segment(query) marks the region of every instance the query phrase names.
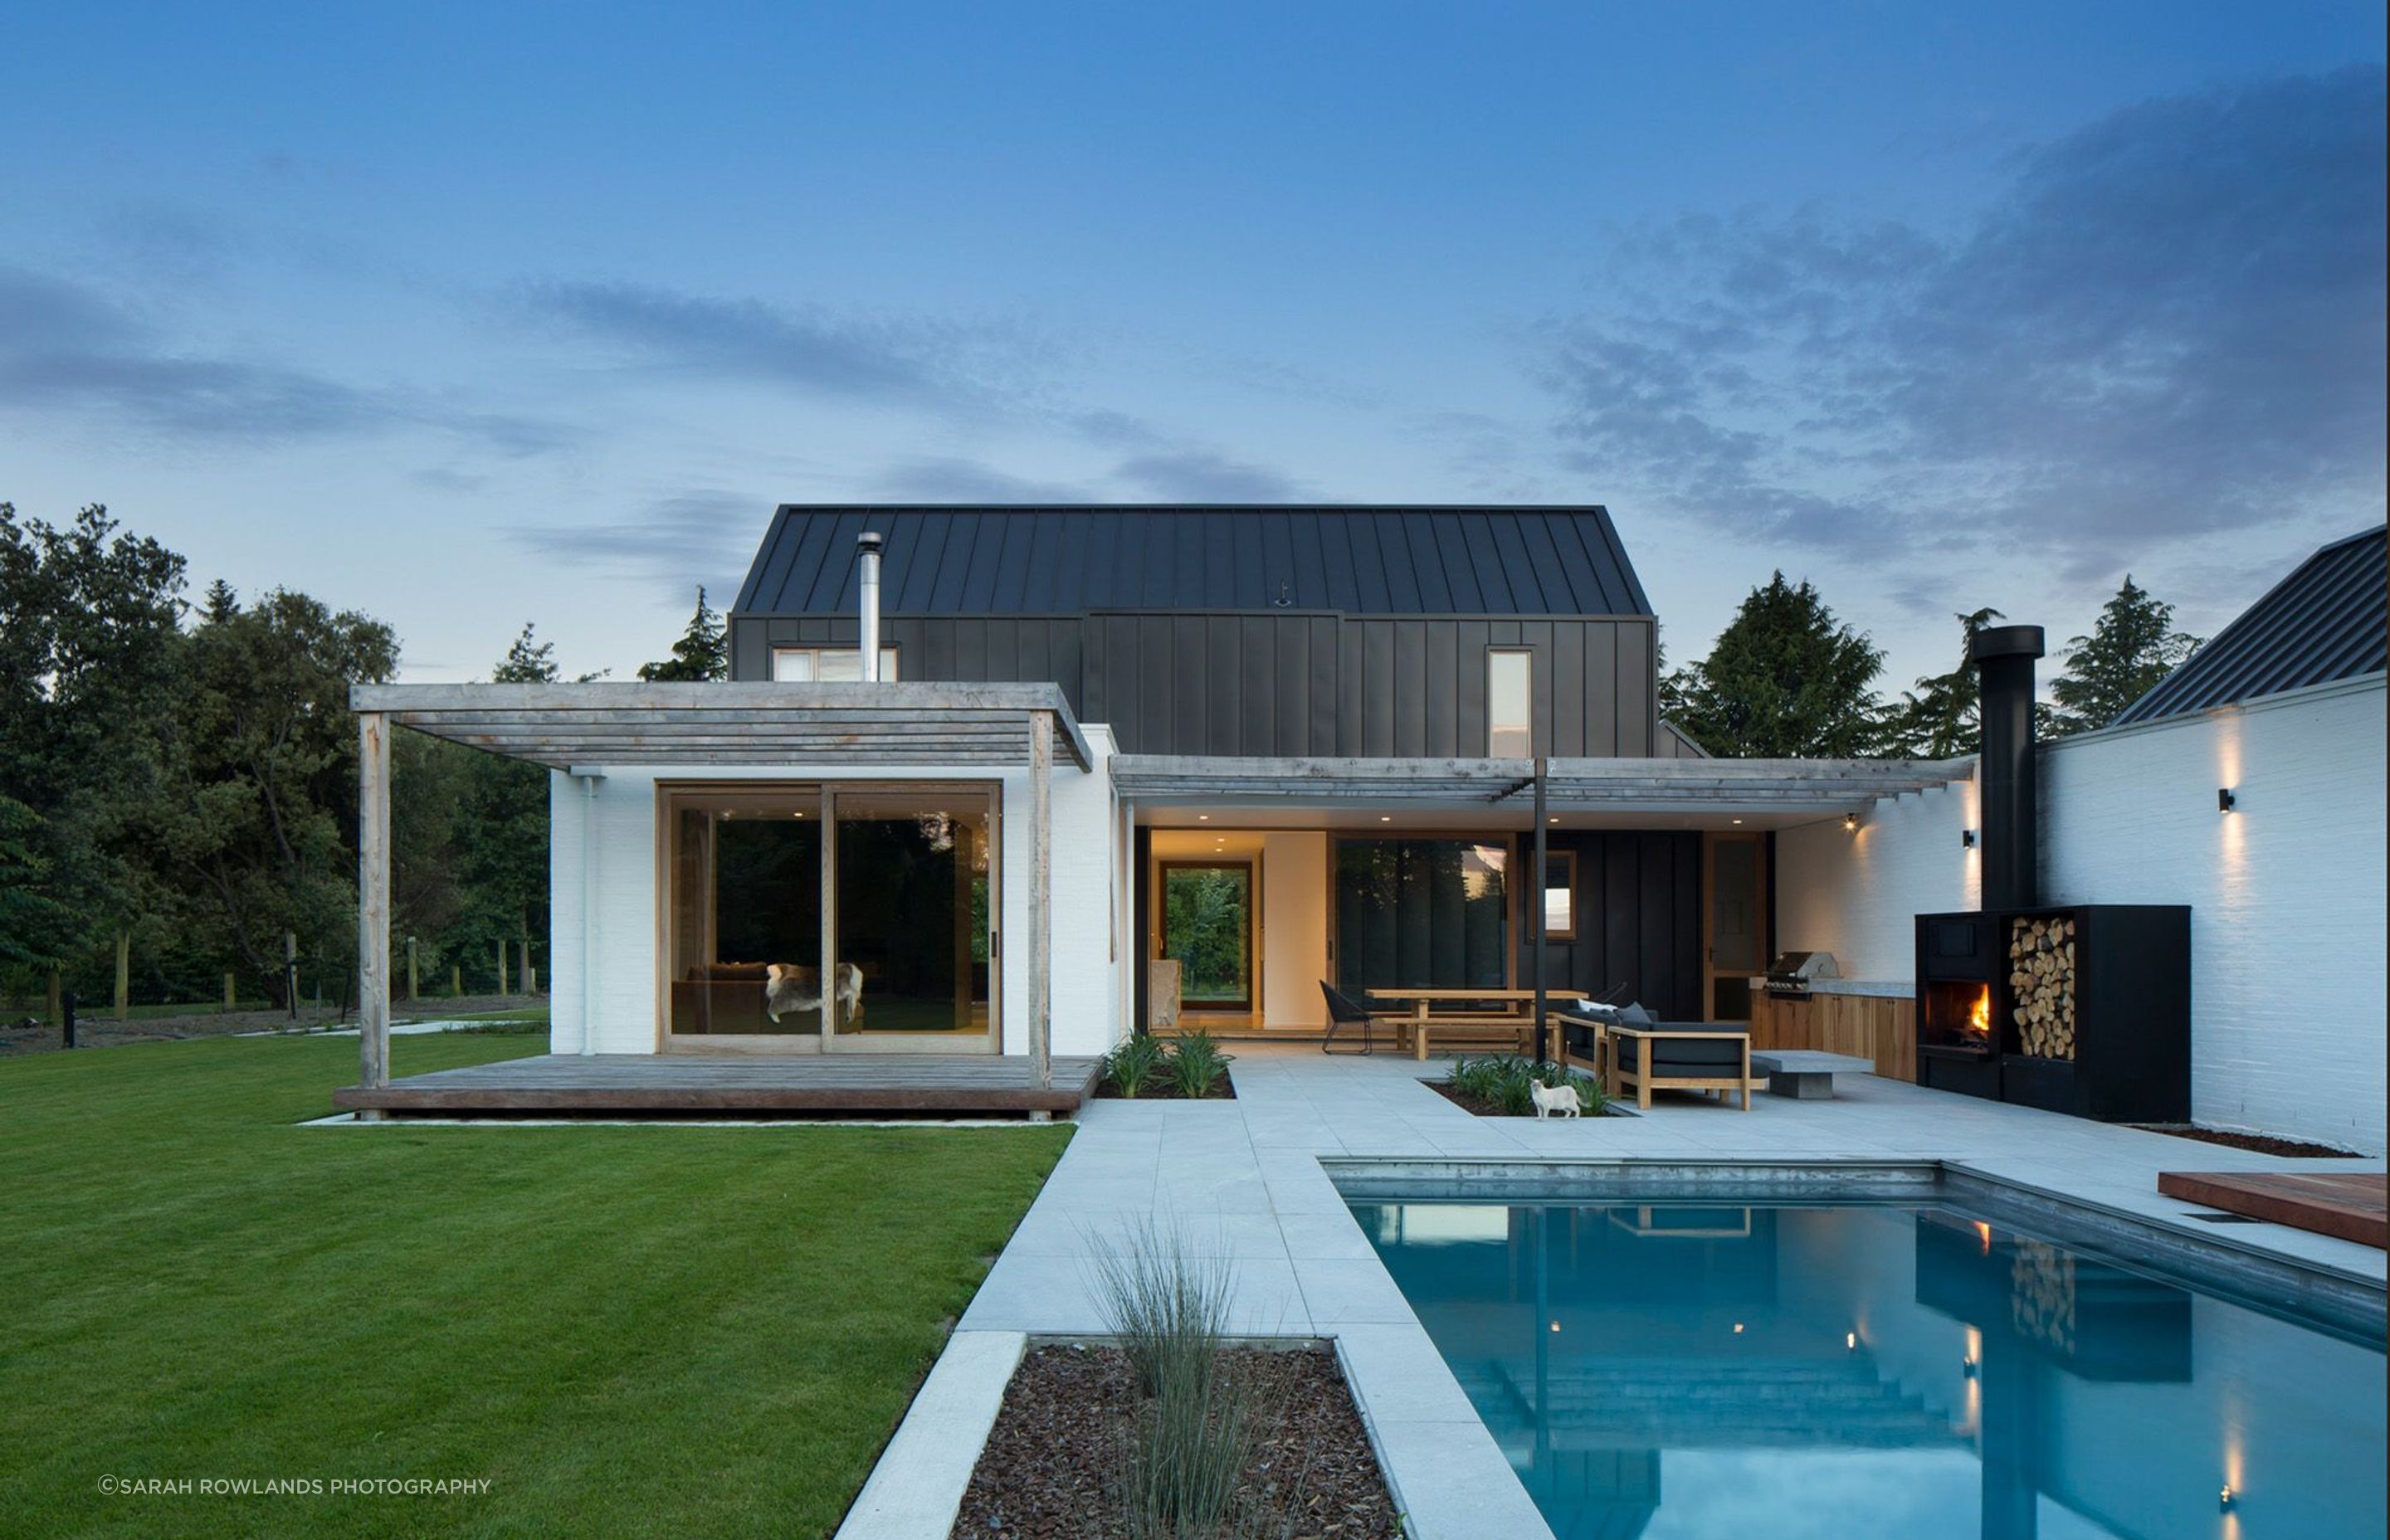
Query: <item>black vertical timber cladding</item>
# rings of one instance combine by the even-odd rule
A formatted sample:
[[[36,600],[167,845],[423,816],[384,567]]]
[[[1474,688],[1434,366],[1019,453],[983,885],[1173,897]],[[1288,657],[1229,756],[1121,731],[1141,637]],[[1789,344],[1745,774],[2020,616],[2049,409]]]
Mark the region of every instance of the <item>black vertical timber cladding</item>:
[[[1701,835],[1696,831],[1553,830],[1548,835],[1548,851],[1575,854],[1575,936],[1548,941],[1548,984],[1554,989],[1592,995],[1624,982],[1635,997],[1664,1020],[1703,1020],[1701,956]],[[1523,988],[1532,985],[1531,948],[1521,925],[1517,975]]]
[[[1483,756],[1487,743],[1486,651],[1493,648],[1526,646],[1535,651],[1535,720],[1538,750],[1559,757],[1651,754],[1651,624],[1646,617],[1355,617],[1326,613],[1140,611],[1067,615],[887,615],[883,623],[906,681],[1056,682],[1083,721],[1110,725],[1124,752],[1291,756]],[[849,615],[749,615],[731,622],[732,677],[768,680],[773,646],[854,647],[857,622]]]

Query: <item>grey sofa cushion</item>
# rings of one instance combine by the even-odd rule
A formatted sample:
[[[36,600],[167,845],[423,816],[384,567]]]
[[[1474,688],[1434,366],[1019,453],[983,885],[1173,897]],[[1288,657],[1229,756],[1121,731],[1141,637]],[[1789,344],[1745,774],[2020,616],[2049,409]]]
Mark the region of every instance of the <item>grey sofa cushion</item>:
[[[1714,1039],[1666,1038],[1651,1044],[1655,1075],[1683,1074],[1715,1079],[1721,1071],[1729,1073],[1741,1069],[1742,1046],[1740,1034],[1721,1034]],[[1639,1071],[1643,1041],[1623,1036],[1615,1041],[1621,1067]]]

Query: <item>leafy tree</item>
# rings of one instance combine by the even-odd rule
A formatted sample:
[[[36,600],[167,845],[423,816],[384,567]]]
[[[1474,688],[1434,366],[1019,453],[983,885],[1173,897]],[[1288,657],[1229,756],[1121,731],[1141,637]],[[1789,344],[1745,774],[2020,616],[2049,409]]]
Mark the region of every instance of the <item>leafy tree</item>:
[[[276,589],[247,609],[212,592],[208,616],[186,637],[163,764],[142,819],[161,895],[177,898],[185,933],[237,964],[277,998],[283,994],[283,933],[293,932],[308,958],[349,958],[354,951],[356,735],[347,696],[351,683],[387,681],[395,671],[398,643],[387,625],[353,611],[335,611],[307,596]]]
[[[1985,608],[1957,615],[1963,633],[1958,665],[1949,673],[1919,678],[1915,690],[1903,692],[1901,702],[1887,712],[1885,751],[1904,757],[1941,760],[1981,751],[1980,699],[1976,667],[1968,657],[1968,648],[1976,633],[2005,615],[1996,609]]]
[[[1673,720],[1714,755],[1732,757],[1851,757],[1872,751],[1881,734],[1880,711],[1870,686],[1881,669],[1882,654],[1865,635],[1842,626],[1809,582],[1790,584],[1780,571],[1745,599],[1706,659],[1684,671],[1681,708]]]
[[[2172,630],[2173,606],[2152,597],[2127,575],[2119,590],[2104,606],[2092,634],[2071,638],[2064,671],[2050,686],[2055,706],[2046,718],[2048,737],[2058,737],[2103,727],[2190,656],[2202,639]]]
[[[51,865],[43,852],[42,820],[29,806],[0,795],[0,966],[47,969],[59,963],[73,936],[73,914],[45,892]]]
[[[0,502],[0,794],[26,810],[10,838],[21,850],[19,884],[38,880],[45,928],[53,961],[63,962],[128,923],[138,911],[137,873],[122,855],[123,813],[155,768],[160,722],[171,707],[184,560],[153,540],[121,533],[102,505],[86,506],[64,529],[19,516],[13,506]]]
[[[645,664],[636,671],[639,678],[649,681],[710,681],[728,678],[729,669],[726,632],[720,615],[710,609],[703,585],[698,588],[696,610],[684,634],[673,646],[671,659]]]
[[[559,680],[559,672],[554,661],[554,644],[535,641],[533,623],[528,622],[493,672],[491,680],[497,683],[549,683]]]

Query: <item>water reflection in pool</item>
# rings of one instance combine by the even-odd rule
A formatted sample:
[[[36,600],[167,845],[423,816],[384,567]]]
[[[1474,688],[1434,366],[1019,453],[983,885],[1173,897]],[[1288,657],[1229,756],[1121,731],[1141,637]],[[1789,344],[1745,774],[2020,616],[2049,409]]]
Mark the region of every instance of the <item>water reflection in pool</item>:
[[[1360,1223],[1561,1540],[1736,1536],[1915,1537],[2334,1540],[2385,1533],[2384,1354],[1942,1209],[1870,1205],[1808,1207],[1357,1203]]]

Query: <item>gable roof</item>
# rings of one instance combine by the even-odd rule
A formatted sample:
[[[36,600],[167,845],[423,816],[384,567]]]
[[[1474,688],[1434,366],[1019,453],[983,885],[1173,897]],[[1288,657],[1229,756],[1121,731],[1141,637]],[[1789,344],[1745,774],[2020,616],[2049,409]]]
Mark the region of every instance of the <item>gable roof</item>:
[[[2323,546],[2115,719],[2115,725],[2158,720],[2383,670],[2390,648],[2390,572],[2385,527],[2378,526]]]
[[[732,614],[845,614],[855,606],[855,537],[867,530],[883,533],[882,609],[888,614],[1071,614],[1104,610],[1321,610],[1365,614],[1651,614],[1649,600],[1602,507],[1079,506],[783,506],[777,510]]]

